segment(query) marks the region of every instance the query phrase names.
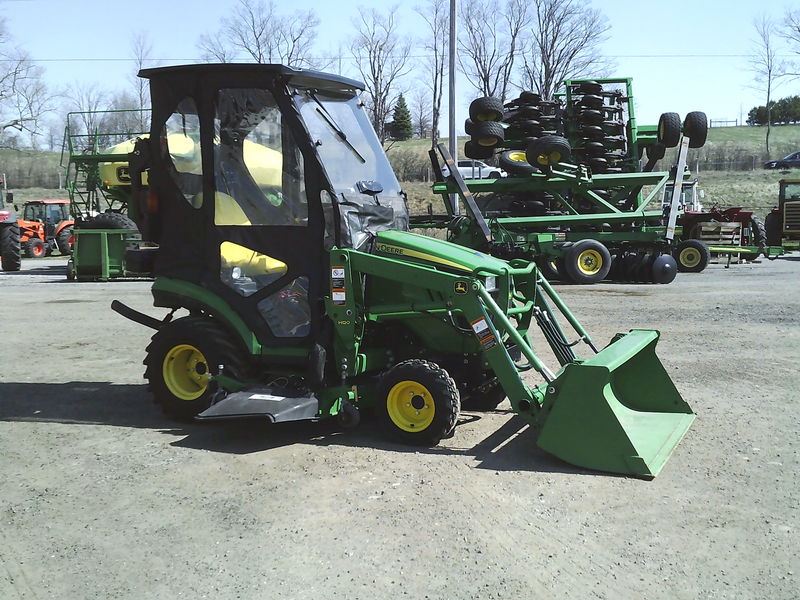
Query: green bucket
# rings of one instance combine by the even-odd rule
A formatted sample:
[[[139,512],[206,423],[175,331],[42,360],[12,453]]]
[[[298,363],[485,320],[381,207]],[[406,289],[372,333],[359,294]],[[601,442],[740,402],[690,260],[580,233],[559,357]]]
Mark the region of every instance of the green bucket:
[[[655,353],[659,332],[652,330],[633,330],[626,334],[619,334],[611,344],[590,359],[566,365],[548,388],[542,415],[543,420],[537,444],[544,450],[570,463],[591,469],[650,477],[657,475],[695,418],[690,406],[683,400]]]

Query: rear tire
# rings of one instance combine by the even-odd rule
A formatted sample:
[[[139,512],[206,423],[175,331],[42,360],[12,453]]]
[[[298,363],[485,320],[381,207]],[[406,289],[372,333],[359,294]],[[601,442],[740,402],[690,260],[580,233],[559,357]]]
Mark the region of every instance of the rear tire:
[[[56,238],[56,245],[59,251],[63,255],[71,255],[74,238],[73,237],[73,227],[66,227],[60,231]]]
[[[2,267],[3,271],[19,271],[21,267],[21,255],[20,232],[18,224],[14,222],[10,224],[0,224],[0,257],[2,260]]]
[[[187,316],[176,320],[164,326],[156,332],[146,350],[147,354],[144,363],[146,367],[145,376],[155,400],[167,415],[180,420],[189,420],[210,406],[212,398],[216,390],[216,384],[209,379],[212,374],[218,374],[219,364],[224,366],[225,374],[235,378],[243,376],[246,371],[246,360],[240,349],[231,339],[228,333],[220,324],[206,317]]]
[[[397,364],[382,377],[378,391],[377,413],[381,426],[389,436],[403,443],[418,445],[435,445],[453,431],[460,411],[460,396],[454,381],[444,369],[434,363],[417,359],[412,359]]]
[[[41,239],[37,238],[31,238],[26,244],[26,252],[29,257],[34,258],[41,258],[45,257],[47,253],[47,249]]]

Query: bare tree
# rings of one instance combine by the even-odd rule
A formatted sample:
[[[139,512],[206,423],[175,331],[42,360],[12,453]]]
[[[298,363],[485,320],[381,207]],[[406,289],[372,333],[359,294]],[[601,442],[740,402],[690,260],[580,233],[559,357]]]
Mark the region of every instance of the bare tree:
[[[95,84],[74,84],[67,92],[67,108],[72,112],[77,113],[68,118],[69,133],[73,143],[79,147],[75,150],[82,152],[91,152],[100,141],[98,135],[102,117],[100,111],[107,110],[108,94]]]
[[[432,110],[430,102],[430,95],[429,90],[424,87],[415,87],[411,94],[411,107],[413,127],[416,135],[421,138],[425,138],[430,134],[432,140],[436,140],[437,134],[433,131]]]
[[[448,50],[447,43],[449,32],[449,0],[428,0],[424,8],[419,6],[416,10],[428,25],[429,35],[423,41],[423,46],[428,55],[426,59],[428,72],[427,86],[430,92],[430,111],[424,111],[418,95],[414,95],[415,116],[420,120],[416,123],[420,125],[426,117],[430,122],[431,148],[435,147],[438,142],[438,135],[444,87],[444,78],[447,73],[447,60]]]
[[[4,143],[8,131],[12,130],[30,136],[31,142],[35,145],[35,137],[38,133],[42,116],[51,109],[52,96],[49,95],[43,80],[43,69],[35,64],[24,50],[15,46],[6,28],[5,20],[0,19],[0,146]],[[19,140],[19,134],[14,138]]]
[[[385,15],[374,9],[359,8],[359,17],[354,24],[357,30],[357,35],[351,46],[351,51],[360,74],[365,83],[369,109],[373,126],[382,142],[387,138],[386,122],[392,105],[392,90],[399,79],[407,73],[406,67],[411,45],[410,39],[403,41],[398,34],[396,18],[397,6],[392,6]]]
[[[263,0],[238,0],[237,5],[231,17],[223,18],[219,30],[210,34],[205,34],[200,37],[198,45],[206,60],[218,62],[230,62],[242,53],[249,56],[255,63],[280,63],[297,67],[314,66],[311,52],[316,36],[316,28],[319,24],[319,19],[311,10],[299,11],[286,15],[280,15],[273,0],[266,4]]]
[[[551,99],[566,79],[588,76],[602,76],[610,64],[599,52],[601,43],[606,40],[610,25],[602,13],[578,0],[532,0],[530,4],[532,15],[531,31],[527,40],[528,48],[524,55],[522,70],[522,87],[536,91],[544,98]]]
[[[131,49],[134,62],[135,70],[131,77],[131,81],[134,99],[131,108],[136,109],[140,111],[136,117],[138,119],[137,130],[143,132],[147,130],[149,120],[145,111],[150,108],[150,101],[149,86],[146,80],[138,76],[138,72],[146,67],[151,66],[152,44],[147,33],[143,32],[139,32],[132,38]]]
[[[767,127],[765,137],[765,145],[768,156],[770,152],[769,140],[771,131],[772,109],[771,93],[774,87],[776,87],[777,81],[782,75],[782,67],[777,57],[777,49],[775,43],[776,25],[769,17],[762,15],[753,21],[753,23],[757,36],[754,43],[754,53],[751,59],[751,69],[755,75],[755,80],[759,85],[759,89],[766,94]]]
[[[521,49],[522,37],[530,21],[529,2],[525,0],[505,0],[502,4],[497,0],[463,0],[459,17],[462,34],[459,39],[459,67],[474,87],[485,96],[493,96],[505,100],[513,76],[515,59]]]
[[[783,23],[781,29],[781,36],[788,42],[794,53],[800,56],[800,9],[795,10],[789,10],[785,13]],[[787,75],[794,77],[800,76],[800,60],[791,62],[791,71],[787,71]]]

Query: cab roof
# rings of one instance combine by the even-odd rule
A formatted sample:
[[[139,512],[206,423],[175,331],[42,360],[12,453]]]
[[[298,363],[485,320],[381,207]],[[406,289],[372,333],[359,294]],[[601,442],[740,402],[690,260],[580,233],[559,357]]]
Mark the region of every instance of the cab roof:
[[[201,63],[150,68],[140,70],[137,76],[151,80],[168,78],[174,75],[189,75],[194,74],[198,76],[217,74],[249,74],[253,76],[266,75],[280,75],[304,85],[330,85],[331,83],[360,90],[365,90],[365,83],[334,74],[312,70],[295,68],[280,64],[242,63]]]

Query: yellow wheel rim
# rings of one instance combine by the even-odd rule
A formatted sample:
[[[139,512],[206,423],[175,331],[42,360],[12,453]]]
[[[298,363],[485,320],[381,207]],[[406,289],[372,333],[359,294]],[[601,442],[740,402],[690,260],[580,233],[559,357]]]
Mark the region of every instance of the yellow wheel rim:
[[[561,153],[557,151],[554,151],[550,153],[549,158],[550,162],[554,164],[560,162],[561,160]]]
[[[510,152],[507,156],[509,160],[515,162],[519,162],[523,163],[526,162],[526,156],[524,152]]]
[[[435,414],[435,407],[433,397],[427,388],[417,381],[405,380],[394,385],[389,392],[386,399],[388,414],[394,424],[400,429],[407,432],[417,432],[424,431],[433,421]]]
[[[581,272],[586,275],[595,275],[603,268],[603,257],[597,250],[589,249],[580,253],[578,257],[578,267]]]
[[[680,262],[683,266],[691,268],[696,266],[700,263],[701,259],[701,255],[696,249],[692,248],[685,248],[680,252],[679,257]]]
[[[163,378],[167,388],[174,396],[182,400],[191,401],[200,397],[206,391],[210,375],[207,361],[203,354],[196,347],[186,344],[182,344],[174,347],[167,353],[164,359],[162,369]]]
[[[498,144],[498,140],[497,137],[487,137],[478,139],[478,144],[485,147],[492,147]]]

